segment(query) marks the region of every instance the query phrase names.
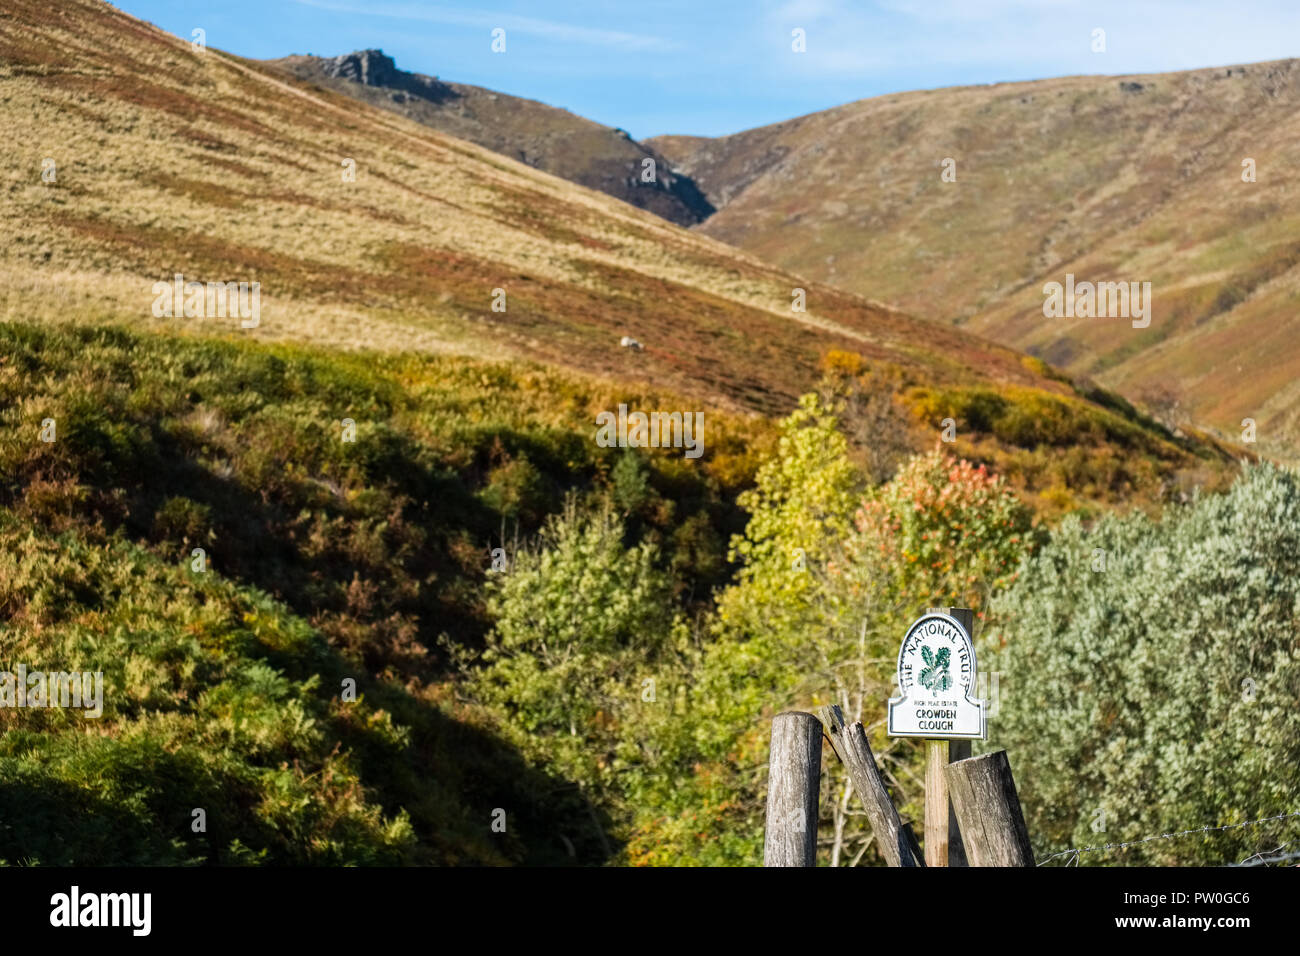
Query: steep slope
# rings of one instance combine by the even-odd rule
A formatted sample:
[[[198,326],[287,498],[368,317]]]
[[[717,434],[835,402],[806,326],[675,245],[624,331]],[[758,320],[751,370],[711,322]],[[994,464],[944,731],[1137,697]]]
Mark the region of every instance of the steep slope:
[[[1261,440],[1300,442],[1300,245],[1300,196],[1289,153],[1300,136],[1300,61],[1288,61],[1148,76],[1071,78],[925,91],[880,97],[723,138],[665,137],[649,141],[697,181],[720,210],[699,229],[811,277],[870,295],[920,315],[965,326],[1118,388],[1171,418],[1214,424],[1236,438],[1243,416],[1258,419]],[[1071,273],[1080,281],[1151,281],[1154,312],[1150,327],[1140,330],[1119,319],[1044,319],[1042,285]],[[1244,159],[1256,163],[1257,182],[1242,182]],[[956,182],[942,181],[944,159],[955,160]]]
[[[822,376],[831,352],[866,366],[872,386],[900,405],[897,447],[931,444],[945,417],[957,420],[963,440],[991,439],[988,455],[1044,444],[1034,430],[998,428],[996,416],[964,412],[974,388],[1015,395],[1012,411],[1032,394],[1050,398],[1056,438],[1110,451],[1111,471],[1074,486],[1087,500],[1120,501],[1136,491],[1158,497],[1173,473],[1224,460],[1221,451],[1192,439],[1177,441],[1093,390],[1002,346],[797,277],[636,208],[392,114],[212,49],[201,50],[93,0],[50,8],[32,0],[9,7],[0,19],[1,132],[14,147],[0,223],[0,274],[7,297],[4,315],[23,321],[118,321],[153,330],[541,360],[630,384],[651,382],[718,407],[765,413],[784,412]],[[178,273],[187,281],[261,283],[257,323],[195,315],[165,314],[165,293]],[[1134,469],[1127,432],[1136,427],[1155,468]],[[1097,415],[1104,424],[1073,437],[1070,428]],[[625,334],[644,344],[644,350],[618,347]]]
[[[311,89],[265,66],[190,45],[92,0],[52,7],[24,0],[0,14],[0,81],[4,89],[3,136],[13,146],[0,222],[0,272],[13,318],[113,318],[163,329],[302,339],[354,346],[406,347],[547,359],[589,371],[664,383],[730,404],[765,411],[784,409],[816,378],[820,354],[832,346],[898,362],[934,375],[1033,381],[1014,352],[824,287],[816,287],[713,240],[692,235],[646,212],[338,94]],[[153,317],[154,284],[179,274],[198,281],[260,281],[261,317],[257,328],[242,330],[234,320]],[[792,312],[792,288],[808,288],[807,313]],[[617,347],[623,334],[646,346],[636,353]],[[41,179],[48,159],[54,181]]]
[[[295,55],[267,62],[301,79],[388,109],[445,133],[475,143],[539,169],[618,198],[681,225],[694,225],[715,211],[689,178],[675,173],[663,156],[631,139],[624,130],[607,127],[543,103],[464,84],[443,82],[435,78],[396,69],[393,59],[379,50],[366,50],[331,58]]]
[[[649,407],[681,407],[681,397],[601,383],[527,363],[485,362],[451,356],[392,355],[131,331],[117,326],[52,326],[0,322],[0,671],[102,671],[103,712],[89,724],[55,711],[0,707],[0,863],[79,864],[597,863],[608,856],[594,812],[572,785],[527,763],[490,717],[451,687],[446,646],[473,650],[490,623],[482,601],[492,547],[515,548],[570,493],[599,495],[630,462],[626,451],[590,441],[592,414],[621,400]],[[634,456],[642,533],[660,543],[683,589],[705,595],[726,575],[725,541],[740,525],[734,497],[753,470],[752,451],[772,440],[767,423],[710,411],[708,459],[686,463],[674,448]],[[498,806],[510,807],[510,834],[495,834],[482,822]],[[57,422],[57,441],[35,440],[45,419]],[[195,806],[207,809],[206,833],[189,827]],[[341,419],[356,421],[356,441],[340,442]],[[347,678],[356,680],[357,700],[339,700]]]

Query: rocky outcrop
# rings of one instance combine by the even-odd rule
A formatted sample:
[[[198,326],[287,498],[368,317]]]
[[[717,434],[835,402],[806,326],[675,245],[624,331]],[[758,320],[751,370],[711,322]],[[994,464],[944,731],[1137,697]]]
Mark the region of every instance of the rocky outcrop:
[[[625,130],[603,126],[564,110],[534,101],[469,85],[443,82],[436,78],[398,69],[393,59],[376,48],[333,57],[292,56],[273,62],[302,79],[320,84],[520,161],[545,172],[600,191],[683,226],[692,226],[713,215],[714,207],[692,179],[659,151],[633,139]]]
[[[401,70],[396,67],[394,59],[377,48],[350,53],[331,58],[320,58],[320,67],[323,74],[332,78],[349,80],[366,86],[404,92],[439,104],[457,95],[450,85],[440,82],[437,78]]]

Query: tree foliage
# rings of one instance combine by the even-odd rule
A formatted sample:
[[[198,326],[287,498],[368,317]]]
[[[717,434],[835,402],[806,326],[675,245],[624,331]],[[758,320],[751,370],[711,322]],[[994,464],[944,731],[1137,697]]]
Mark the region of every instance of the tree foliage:
[[[624,524],[607,510],[583,512],[572,497],[562,513],[551,517],[535,542],[519,551],[508,570],[493,577],[488,586],[488,611],[496,622],[472,685],[481,700],[502,709],[511,723],[528,735],[528,748],[546,753],[553,763],[585,785],[598,786],[614,771],[616,742],[630,711],[638,708],[659,661],[671,652],[674,635],[681,626],[675,613],[671,578],[658,565],[658,549],[648,541],[626,545]]]
[[[1001,675],[1001,713],[990,723],[991,745],[1008,749],[1038,854],[1070,847],[1132,841],[1174,831],[1239,823],[1295,809],[1300,783],[1300,663],[1296,636],[1300,629],[1300,475],[1267,464],[1250,468],[1227,494],[1202,497],[1156,521],[1139,514],[1104,518],[1090,528],[1068,519],[994,606]],[[1123,852],[1083,854],[1082,863],[1210,864],[1234,861],[1296,835],[1293,822],[1148,843]]]
[[[1023,551],[1035,542],[1032,515],[1000,477],[990,474],[985,467],[936,451],[911,458],[894,478],[865,500],[855,517],[855,532],[849,540],[845,574],[849,580],[861,579],[901,597],[929,601],[935,605],[978,607],[990,591],[1002,589],[1013,577]]]
[[[834,408],[809,395],[784,423],[776,454],[759,469],[756,490],[741,498],[752,514],[745,532],[733,541],[732,554],[743,562],[734,584],[721,594],[711,636],[692,668],[691,709],[675,722],[662,727],[663,785],[642,795],[641,823],[633,836],[630,853],[637,862],[736,864],[760,863],[769,718],[782,709],[835,702],[874,730],[874,744],[907,807],[917,794],[914,749],[907,741],[885,739],[879,726],[889,694],[901,629],[926,603],[981,605],[986,578],[1008,577],[1031,539],[1031,517],[1006,486],[977,466],[936,453],[911,458],[890,483],[864,491],[861,474],[852,466]],[[868,838],[860,819],[849,819],[844,779],[832,769],[823,803],[839,844],[863,848]]]

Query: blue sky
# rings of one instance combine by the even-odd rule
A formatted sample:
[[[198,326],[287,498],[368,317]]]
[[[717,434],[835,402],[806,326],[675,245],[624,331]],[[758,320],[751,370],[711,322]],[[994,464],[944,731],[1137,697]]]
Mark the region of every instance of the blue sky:
[[[1300,0],[1255,0],[1241,5],[1214,0],[646,0],[433,3],[425,0],[117,0],[120,8],[185,38],[202,26],[209,44],[246,57],[267,58],[293,53],[330,55],[377,46],[396,58],[398,67],[541,100],[644,137],[662,133],[726,134],[870,96],[912,89],[1080,74],[1154,72],[1278,59],[1300,54]],[[491,31],[506,29],[506,53],[491,52]],[[806,53],[792,52],[792,30],[805,30]],[[1106,52],[1091,51],[1095,28],[1105,30]]]

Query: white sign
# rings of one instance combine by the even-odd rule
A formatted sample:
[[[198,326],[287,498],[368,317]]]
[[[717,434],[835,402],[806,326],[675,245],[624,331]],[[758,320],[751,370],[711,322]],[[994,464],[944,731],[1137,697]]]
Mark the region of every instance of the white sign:
[[[933,739],[986,737],[986,702],[974,698],[977,679],[976,657],[970,636],[955,618],[939,613],[927,613],[915,622],[907,632],[899,652],[897,677],[901,696],[889,700],[888,731],[889,736],[925,737]]]

